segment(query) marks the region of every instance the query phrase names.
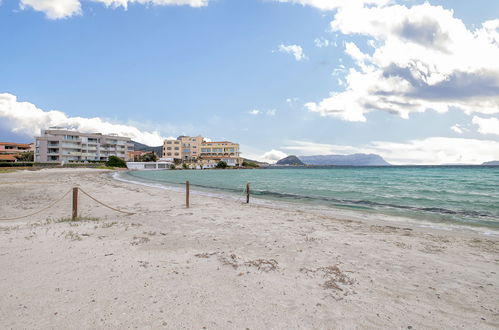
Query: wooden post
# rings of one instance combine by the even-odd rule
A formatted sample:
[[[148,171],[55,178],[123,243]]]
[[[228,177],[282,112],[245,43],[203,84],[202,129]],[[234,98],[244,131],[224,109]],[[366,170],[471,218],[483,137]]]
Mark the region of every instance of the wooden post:
[[[79,188],[75,187],[73,189],[72,209],[72,219],[73,221],[77,219],[78,213],[78,189]]]
[[[246,203],[249,203],[250,195],[250,185],[251,184],[247,183],[246,188]]]
[[[190,185],[189,181],[186,181],[186,208],[189,208],[189,201],[190,189]]]

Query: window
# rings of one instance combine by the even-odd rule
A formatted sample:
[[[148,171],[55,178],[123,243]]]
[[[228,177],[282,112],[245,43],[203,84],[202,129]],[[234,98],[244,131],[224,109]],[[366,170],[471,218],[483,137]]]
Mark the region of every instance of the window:
[[[173,154],[170,152],[168,152],[167,155],[170,156]]]
[[[179,153],[175,153],[175,156],[179,156]]]
[[[190,149],[184,149],[183,152],[185,153],[189,153],[190,151]]]
[[[174,147],[174,150],[179,150],[179,147]]]
[[[167,147],[167,150],[171,150],[172,148],[171,147]]]
[[[172,144],[172,142],[171,141],[167,141],[166,144]]]

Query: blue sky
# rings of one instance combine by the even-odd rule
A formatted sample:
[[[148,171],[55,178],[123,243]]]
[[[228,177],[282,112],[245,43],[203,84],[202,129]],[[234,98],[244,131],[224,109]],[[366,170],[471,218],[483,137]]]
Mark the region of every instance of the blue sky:
[[[432,1],[424,5],[422,1],[364,0],[352,7],[341,0],[183,0],[149,1],[145,4],[123,0],[107,7],[101,2],[70,0],[4,0],[0,6],[0,38],[3,50],[0,54],[0,140],[27,142],[45,125],[70,123],[81,130],[113,130],[119,133],[133,132],[135,140],[157,145],[162,138],[184,134],[206,136],[214,140],[226,139],[240,143],[244,156],[272,161],[287,154],[314,154],[368,152],[379,153],[390,162],[400,164],[435,163],[478,163],[499,158],[499,65],[492,60],[499,52],[499,1]],[[372,16],[387,23],[375,30],[368,21]],[[475,56],[480,66],[468,59]],[[140,134],[126,127],[139,128]],[[471,49],[469,54],[463,55],[463,49]]]

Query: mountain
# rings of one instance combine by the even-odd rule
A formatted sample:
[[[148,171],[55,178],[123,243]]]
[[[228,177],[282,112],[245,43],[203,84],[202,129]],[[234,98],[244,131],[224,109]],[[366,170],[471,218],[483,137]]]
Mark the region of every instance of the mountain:
[[[344,166],[390,166],[390,164],[384,160],[381,156],[374,154],[354,154],[350,155],[328,155],[306,156],[299,156],[300,160],[307,165],[325,166],[329,165]]]
[[[499,161],[491,161],[487,162],[485,162],[481,165],[490,166],[499,166]]]
[[[299,158],[293,155],[290,155],[276,162],[276,165],[305,165]]]
[[[162,146],[152,147],[144,144],[138,143],[140,142],[131,141],[134,146],[134,150],[137,151],[149,151],[147,152],[153,151],[158,157],[162,157]]]

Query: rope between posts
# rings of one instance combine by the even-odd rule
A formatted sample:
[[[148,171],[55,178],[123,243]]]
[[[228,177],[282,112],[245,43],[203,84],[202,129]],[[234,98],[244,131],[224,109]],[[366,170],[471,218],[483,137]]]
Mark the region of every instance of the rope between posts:
[[[83,189],[79,188],[78,188],[81,192],[94,201],[112,210],[123,213],[129,215],[134,215],[135,213],[124,211],[114,208],[96,199],[84,191]]]
[[[66,192],[63,196],[51,204],[44,208],[31,214],[26,215],[18,217],[10,218],[0,218],[0,221],[3,221],[16,220],[32,216],[42,212],[43,211],[50,208],[55,205],[59,202],[71,192],[72,191],[70,188],[70,190]]]

